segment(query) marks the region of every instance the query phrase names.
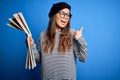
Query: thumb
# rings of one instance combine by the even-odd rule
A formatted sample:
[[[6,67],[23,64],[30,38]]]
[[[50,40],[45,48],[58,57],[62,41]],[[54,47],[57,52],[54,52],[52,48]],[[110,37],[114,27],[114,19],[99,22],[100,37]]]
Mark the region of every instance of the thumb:
[[[34,42],[32,41],[34,41],[32,37],[32,36],[29,37],[30,41]]]
[[[79,31],[81,31],[81,33],[84,29],[84,27],[81,27]]]
[[[29,39],[32,40],[32,38],[33,37],[29,36]]]

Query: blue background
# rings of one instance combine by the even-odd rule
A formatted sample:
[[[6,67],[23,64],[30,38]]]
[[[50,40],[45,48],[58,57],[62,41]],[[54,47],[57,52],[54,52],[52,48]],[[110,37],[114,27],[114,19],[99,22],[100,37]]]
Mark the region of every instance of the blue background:
[[[25,40],[26,36],[24,32],[16,30],[6,25],[9,21],[8,22],[8,18],[13,17],[13,14],[18,12],[22,12],[28,24],[33,36],[35,42],[37,45],[37,42],[40,32],[46,29],[47,27],[49,18],[48,17],[48,13],[53,3],[55,3],[61,1],[65,1],[71,5],[72,7],[72,11],[71,27],[79,30],[81,26],[84,26],[84,30],[83,34],[86,39],[88,46],[88,52],[87,61],[86,63],[82,63],[77,60],[77,80],[120,80],[120,28],[120,0],[0,0],[0,80],[40,80],[40,64],[37,64],[37,67],[33,70],[26,70],[25,67],[25,63],[26,59],[27,49],[25,45]]]

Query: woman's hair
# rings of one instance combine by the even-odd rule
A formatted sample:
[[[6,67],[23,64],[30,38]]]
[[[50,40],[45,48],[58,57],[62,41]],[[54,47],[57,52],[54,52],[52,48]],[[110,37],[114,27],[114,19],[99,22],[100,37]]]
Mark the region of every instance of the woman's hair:
[[[53,50],[55,45],[56,40],[55,35],[56,35],[56,31],[55,27],[56,29],[55,15],[51,17],[49,21],[47,30],[46,34],[44,38],[45,41],[43,41],[42,46],[43,51],[47,53],[48,51],[49,50],[50,50],[51,54]],[[66,26],[67,27],[64,27],[61,31],[60,38],[58,46],[58,52],[62,52],[65,53],[65,52],[70,50],[72,45],[71,35],[70,28],[70,19],[68,23]]]

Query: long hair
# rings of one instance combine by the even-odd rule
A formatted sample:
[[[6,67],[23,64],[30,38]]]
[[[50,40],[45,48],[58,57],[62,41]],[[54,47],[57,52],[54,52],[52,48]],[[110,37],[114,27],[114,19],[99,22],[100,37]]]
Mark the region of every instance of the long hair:
[[[55,16],[52,16],[49,21],[47,30],[46,34],[44,38],[44,40],[42,44],[43,51],[47,53],[48,51],[49,50],[50,50],[51,54],[53,50],[55,45],[56,39],[55,37],[56,33],[56,28],[55,30],[56,27]],[[61,52],[66,53],[67,50],[68,52],[71,48],[72,44],[71,36],[70,27],[70,19],[68,23],[65,27],[65,28],[62,29],[60,36],[59,44],[58,48],[58,52]]]

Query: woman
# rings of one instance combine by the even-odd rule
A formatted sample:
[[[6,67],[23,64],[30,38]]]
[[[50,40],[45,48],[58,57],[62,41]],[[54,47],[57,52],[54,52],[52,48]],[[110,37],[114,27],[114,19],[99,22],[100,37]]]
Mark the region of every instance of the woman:
[[[64,2],[58,2],[60,3],[53,4],[52,8],[50,10],[49,14],[49,18],[50,18],[47,30],[42,32],[39,38],[38,45],[38,49],[36,49],[36,47],[34,43],[34,41],[31,36],[30,39],[30,43],[32,47],[33,53],[34,51],[36,61],[40,63],[41,63],[41,77],[42,79],[40,80],[76,80],[76,64],[75,59],[76,57],[79,58],[80,61],[85,62],[86,60],[87,49],[87,45],[84,38],[83,39],[82,34],[83,28],[82,28],[79,30],[78,31],[70,29],[70,25],[71,13],[70,14],[71,7],[70,5]]]

